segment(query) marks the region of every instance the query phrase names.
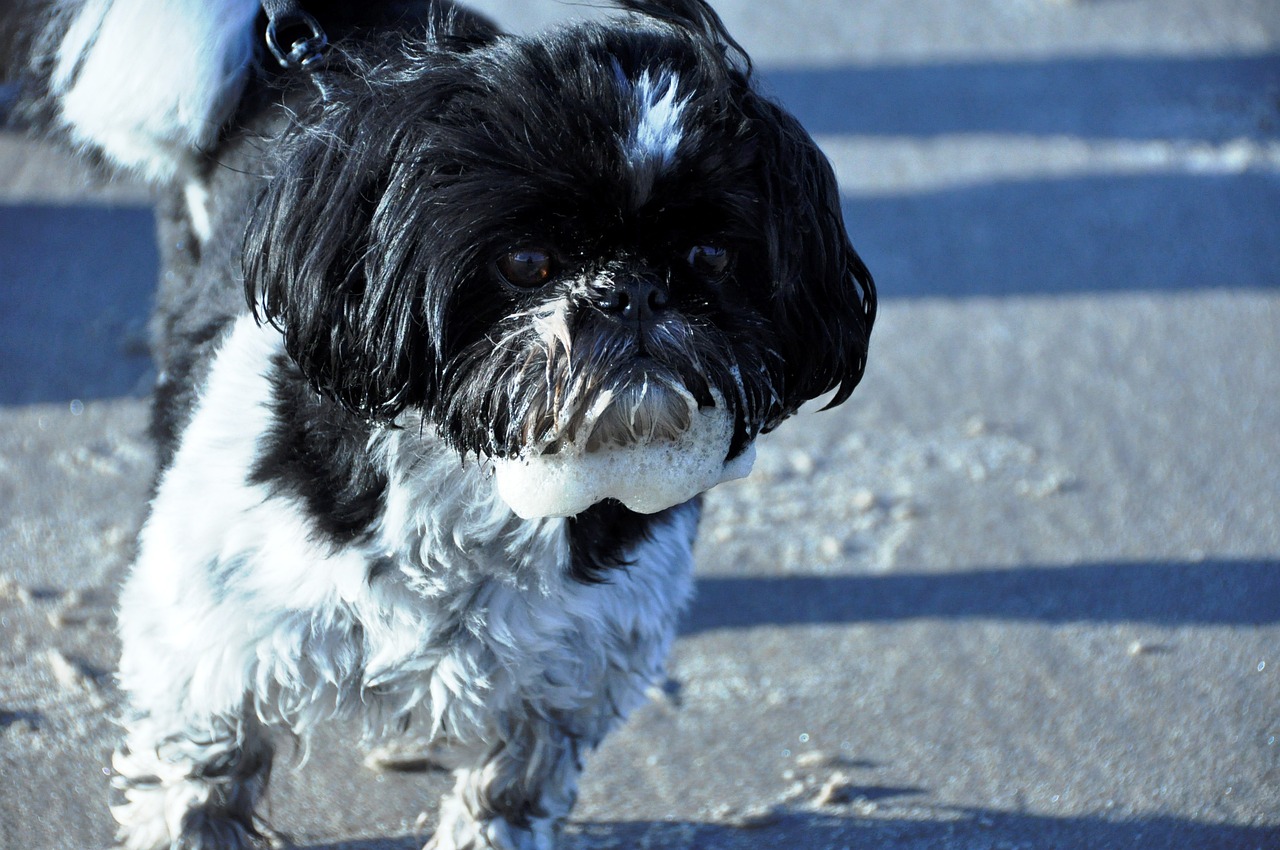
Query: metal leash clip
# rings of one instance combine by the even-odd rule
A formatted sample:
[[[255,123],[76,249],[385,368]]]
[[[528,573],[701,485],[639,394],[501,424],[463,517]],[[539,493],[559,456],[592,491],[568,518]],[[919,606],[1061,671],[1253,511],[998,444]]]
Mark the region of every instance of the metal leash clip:
[[[266,44],[283,69],[315,70],[322,61],[329,42],[326,34],[314,17],[299,8],[292,8],[281,14],[271,14],[266,31]],[[282,37],[296,36],[287,52],[281,45]]]

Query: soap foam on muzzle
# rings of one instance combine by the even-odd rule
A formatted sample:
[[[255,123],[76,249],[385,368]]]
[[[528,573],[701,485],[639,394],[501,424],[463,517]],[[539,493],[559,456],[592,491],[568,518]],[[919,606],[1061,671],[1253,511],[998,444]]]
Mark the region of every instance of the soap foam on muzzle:
[[[531,451],[519,457],[492,461],[499,495],[516,514],[524,519],[573,516],[609,497],[640,513],[651,514],[682,503],[720,483],[749,475],[755,459],[755,444],[749,444],[737,457],[725,463],[734,432],[734,418],[720,394],[713,391],[714,408],[700,409],[691,394],[682,388],[677,390],[691,408],[691,424],[675,438],[661,437],[627,445],[613,445],[587,452],[590,428],[583,428],[575,442],[563,444],[553,453]],[[588,419],[597,419],[612,399],[603,398]]]

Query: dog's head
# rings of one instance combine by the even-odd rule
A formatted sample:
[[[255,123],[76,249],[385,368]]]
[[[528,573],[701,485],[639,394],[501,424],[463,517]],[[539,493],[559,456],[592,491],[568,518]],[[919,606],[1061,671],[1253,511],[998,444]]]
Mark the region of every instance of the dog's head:
[[[366,57],[348,56],[329,75],[328,94],[282,143],[281,162],[251,221],[245,247],[247,292],[259,316],[282,329],[289,353],[318,390],[364,417],[385,421],[417,408],[459,452],[500,458],[555,450],[568,441],[594,449],[682,433],[696,408],[725,405],[735,425],[728,458],[813,398],[832,392],[831,405],[844,401],[862,376],[876,302],[872,279],[847,238],[831,166],[795,119],[753,90],[748,59],[701,0],[623,0],[632,15],[623,21],[579,26],[536,38],[441,33],[421,46],[396,45]]]

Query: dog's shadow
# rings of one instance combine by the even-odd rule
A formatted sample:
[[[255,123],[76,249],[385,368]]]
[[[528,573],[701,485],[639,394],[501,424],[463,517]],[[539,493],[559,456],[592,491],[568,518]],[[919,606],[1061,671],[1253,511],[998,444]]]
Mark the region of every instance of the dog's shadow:
[[[908,800],[900,810],[892,801],[877,803],[877,789],[872,788],[862,803],[870,812],[864,815],[835,815],[800,809],[781,810],[775,817],[747,825],[684,821],[573,822],[561,842],[561,850],[641,850],[752,850],[767,846],[831,850],[858,846],[861,850],[983,846],[1125,848],[1129,850],[1163,850],[1178,846],[1214,850],[1277,846],[1280,828],[1209,823],[1159,816],[1131,819],[1091,815],[1069,817],[940,806]],[[406,836],[300,846],[298,850],[419,850],[427,835]],[[894,798],[901,789],[887,789],[887,797]]]

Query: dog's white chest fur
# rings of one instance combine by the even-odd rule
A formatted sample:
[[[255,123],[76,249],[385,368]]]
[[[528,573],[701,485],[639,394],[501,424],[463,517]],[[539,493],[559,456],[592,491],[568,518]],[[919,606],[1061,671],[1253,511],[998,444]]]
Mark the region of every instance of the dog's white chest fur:
[[[503,504],[476,464],[467,464],[417,426],[377,431],[370,447],[385,463],[390,482],[381,519],[368,539],[339,547],[322,537],[292,500],[248,479],[261,439],[272,424],[269,365],[282,346],[277,331],[240,319],[221,348],[173,464],[162,480],[141,543],[140,557],[122,600],[124,640],[133,647],[164,637],[172,663],[161,672],[141,653],[126,654],[122,684],[154,705],[167,703],[166,693],[187,692],[170,721],[183,724],[186,707],[230,711],[249,692],[259,712],[304,728],[319,717],[372,707],[374,721],[398,718],[427,701],[433,728],[464,742],[489,740],[495,707],[533,700],[572,713],[583,710],[602,684],[616,703],[600,703],[589,711],[624,710],[642,698],[638,689],[658,675],[676,615],[688,597],[695,508],[679,511],[628,556],[633,565],[595,586],[575,582],[567,575],[568,542],[565,519],[520,520]],[[602,715],[587,726],[611,723]]]

